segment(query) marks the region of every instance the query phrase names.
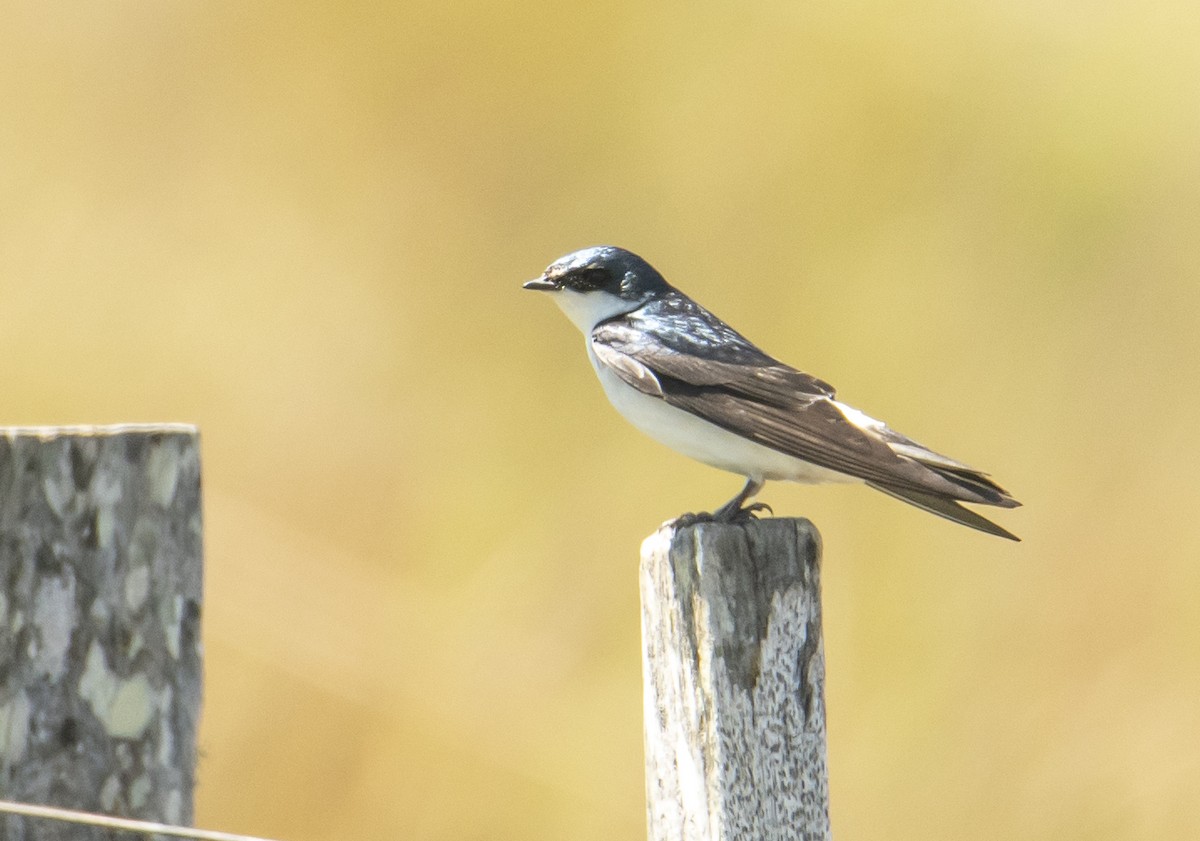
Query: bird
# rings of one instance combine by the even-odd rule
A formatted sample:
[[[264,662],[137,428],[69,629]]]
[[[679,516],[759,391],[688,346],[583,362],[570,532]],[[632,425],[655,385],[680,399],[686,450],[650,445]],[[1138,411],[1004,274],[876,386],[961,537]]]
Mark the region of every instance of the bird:
[[[802,483],[859,482],[954,522],[1015,541],[1020,538],[960,503],[1012,508],[1021,504],[985,473],[932,450],[840,400],[829,383],[776,360],[666,280],[656,269],[635,253],[613,246],[595,246],[572,252],[552,262],[539,277],[522,284],[524,289],[548,293],[586,338],[587,355],[611,404],[631,423],[648,436],[692,459],[745,477],[744,489],[710,514],[686,515],[691,521],[744,522],[770,507],[753,499],[768,481],[782,480]]]

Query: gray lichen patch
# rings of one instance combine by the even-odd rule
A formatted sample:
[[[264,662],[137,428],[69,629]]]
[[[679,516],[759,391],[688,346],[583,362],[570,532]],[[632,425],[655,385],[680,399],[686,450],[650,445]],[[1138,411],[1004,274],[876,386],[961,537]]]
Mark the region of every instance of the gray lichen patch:
[[[147,463],[148,486],[151,498],[161,506],[166,507],[172,503],[175,495],[181,468],[181,451],[174,446],[158,446],[151,451]]]
[[[45,470],[42,475],[42,491],[44,498],[55,515],[61,518],[67,515],[77,495],[74,480],[69,469]],[[57,455],[61,461],[65,463],[67,455],[66,447],[51,443],[47,445],[53,449],[45,456]]]
[[[179,659],[181,652],[181,646],[182,626],[184,615],[185,599],[177,594],[171,601],[171,615],[162,618],[166,648],[172,659]]]
[[[103,650],[94,640],[88,652],[85,668],[79,683],[79,695],[87,702],[107,733],[115,738],[138,739],[145,732],[159,708],[161,694],[156,692],[143,674],[137,674],[127,679],[122,679],[111,671],[106,664]]]
[[[26,692],[19,692],[0,707],[0,759],[3,763],[5,775],[10,767],[24,758],[27,749],[30,729],[31,704]]]
[[[148,565],[137,565],[128,570],[125,579],[125,604],[131,612],[138,612],[144,604],[149,593],[150,569]]]
[[[115,811],[118,798],[122,791],[121,778],[116,774],[111,774],[105,780],[100,790],[99,799],[101,809],[105,812],[110,813]]]
[[[175,823],[190,822],[201,686],[200,635],[202,521],[198,437],[193,427],[158,425],[144,427],[0,429],[0,653],[0,790],[7,798],[159,820],[169,811]]]
[[[93,511],[94,531],[94,540],[99,549],[108,549],[113,547],[117,536],[117,530],[122,518],[123,510],[121,506],[124,490],[124,486],[117,476],[108,471],[100,470],[93,477],[90,488],[90,500]]]
[[[175,742],[175,735],[171,727],[172,722],[166,715],[159,718],[159,729],[157,747],[155,758],[163,767],[171,767],[176,763]],[[161,700],[163,709],[170,709],[175,701],[170,686],[164,688]]]
[[[181,824],[186,822],[184,809],[185,801],[183,794],[178,788],[173,788],[168,792],[164,802],[163,811],[163,821],[172,824]]]
[[[151,781],[146,775],[139,775],[132,783],[129,790],[129,796],[130,804],[136,809],[140,810],[144,807],[151,792]]]
[[[32,619],[36,632],[35,640],[34,667],[41,674],[55,681],[61,678],[66,668],[66,658],[77,616],[74,578],[69,575],[63,576],[46,576],[39,581],[35,592]]]

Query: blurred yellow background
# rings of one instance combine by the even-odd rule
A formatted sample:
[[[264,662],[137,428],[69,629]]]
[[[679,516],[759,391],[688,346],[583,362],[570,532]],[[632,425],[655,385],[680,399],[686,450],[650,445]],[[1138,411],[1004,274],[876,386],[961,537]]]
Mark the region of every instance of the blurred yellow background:
[[[929,445],[991,472],[1027,506],[996,518],[1025,539],[1019,546],[966,530],[859,487],[767,486],[777,514],[812,517],[823,533],[833,829],[844,839],[1187,839],[1200,837],[1200,447],[1200,10],[1192,0],[1074,4],[968,2],[846,3],[114,3],[6,3],[0,35],[0,332],[6,424],[194,421],[202,427],[207,539],[207,688],[197,813],[201,825],[286,839],[603,839],[644,837],[637,553],[640,540],[671,515],[724,502],[742,483],[645,440],[607,406],[584,356],[581,337],[548,300],[519,289],[561,253],[602,242],[629,247],[774,355],[834,382],[843,398]]]

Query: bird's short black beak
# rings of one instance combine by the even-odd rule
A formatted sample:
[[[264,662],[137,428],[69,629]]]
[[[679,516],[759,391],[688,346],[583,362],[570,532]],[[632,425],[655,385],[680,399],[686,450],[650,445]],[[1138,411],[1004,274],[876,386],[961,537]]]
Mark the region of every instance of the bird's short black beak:
[[[543,277],[540,277],[536,279],[528,281],[522,285],[524,289],[543,291],[555,291],[559,289],[558,284]]]

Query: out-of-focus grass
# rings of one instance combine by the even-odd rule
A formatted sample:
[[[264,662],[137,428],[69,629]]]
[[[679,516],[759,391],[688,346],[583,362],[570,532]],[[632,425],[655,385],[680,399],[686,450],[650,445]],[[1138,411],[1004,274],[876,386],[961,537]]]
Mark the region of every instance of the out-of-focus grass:
[[[14,4],[0,33],[0,287],[6,423],[192,420],[203,426],[208,550],[207,691],[198,815],[204,824],[278,837],[607,839],[643,833],[636,553],[640,539],[668,516],[721,502],[741,481],[688,462],[637,436],[602,401],[572,326],[518,284],[565,251],[599,242],[625,244],[778,356],[835,382],[845,398],[931,445],[994,472],[1028,507],[998,516],[1026,542],[992,541],[858,488],[768,488],[776,512],[811,516],[824,533],[834,827],[846,838],[1186,839],[1200,834],[1200,645],[1195,424],[1200,370],[1200,12],[1189,2],[1065,7],[929,2],[904,5],[464,4]]]

